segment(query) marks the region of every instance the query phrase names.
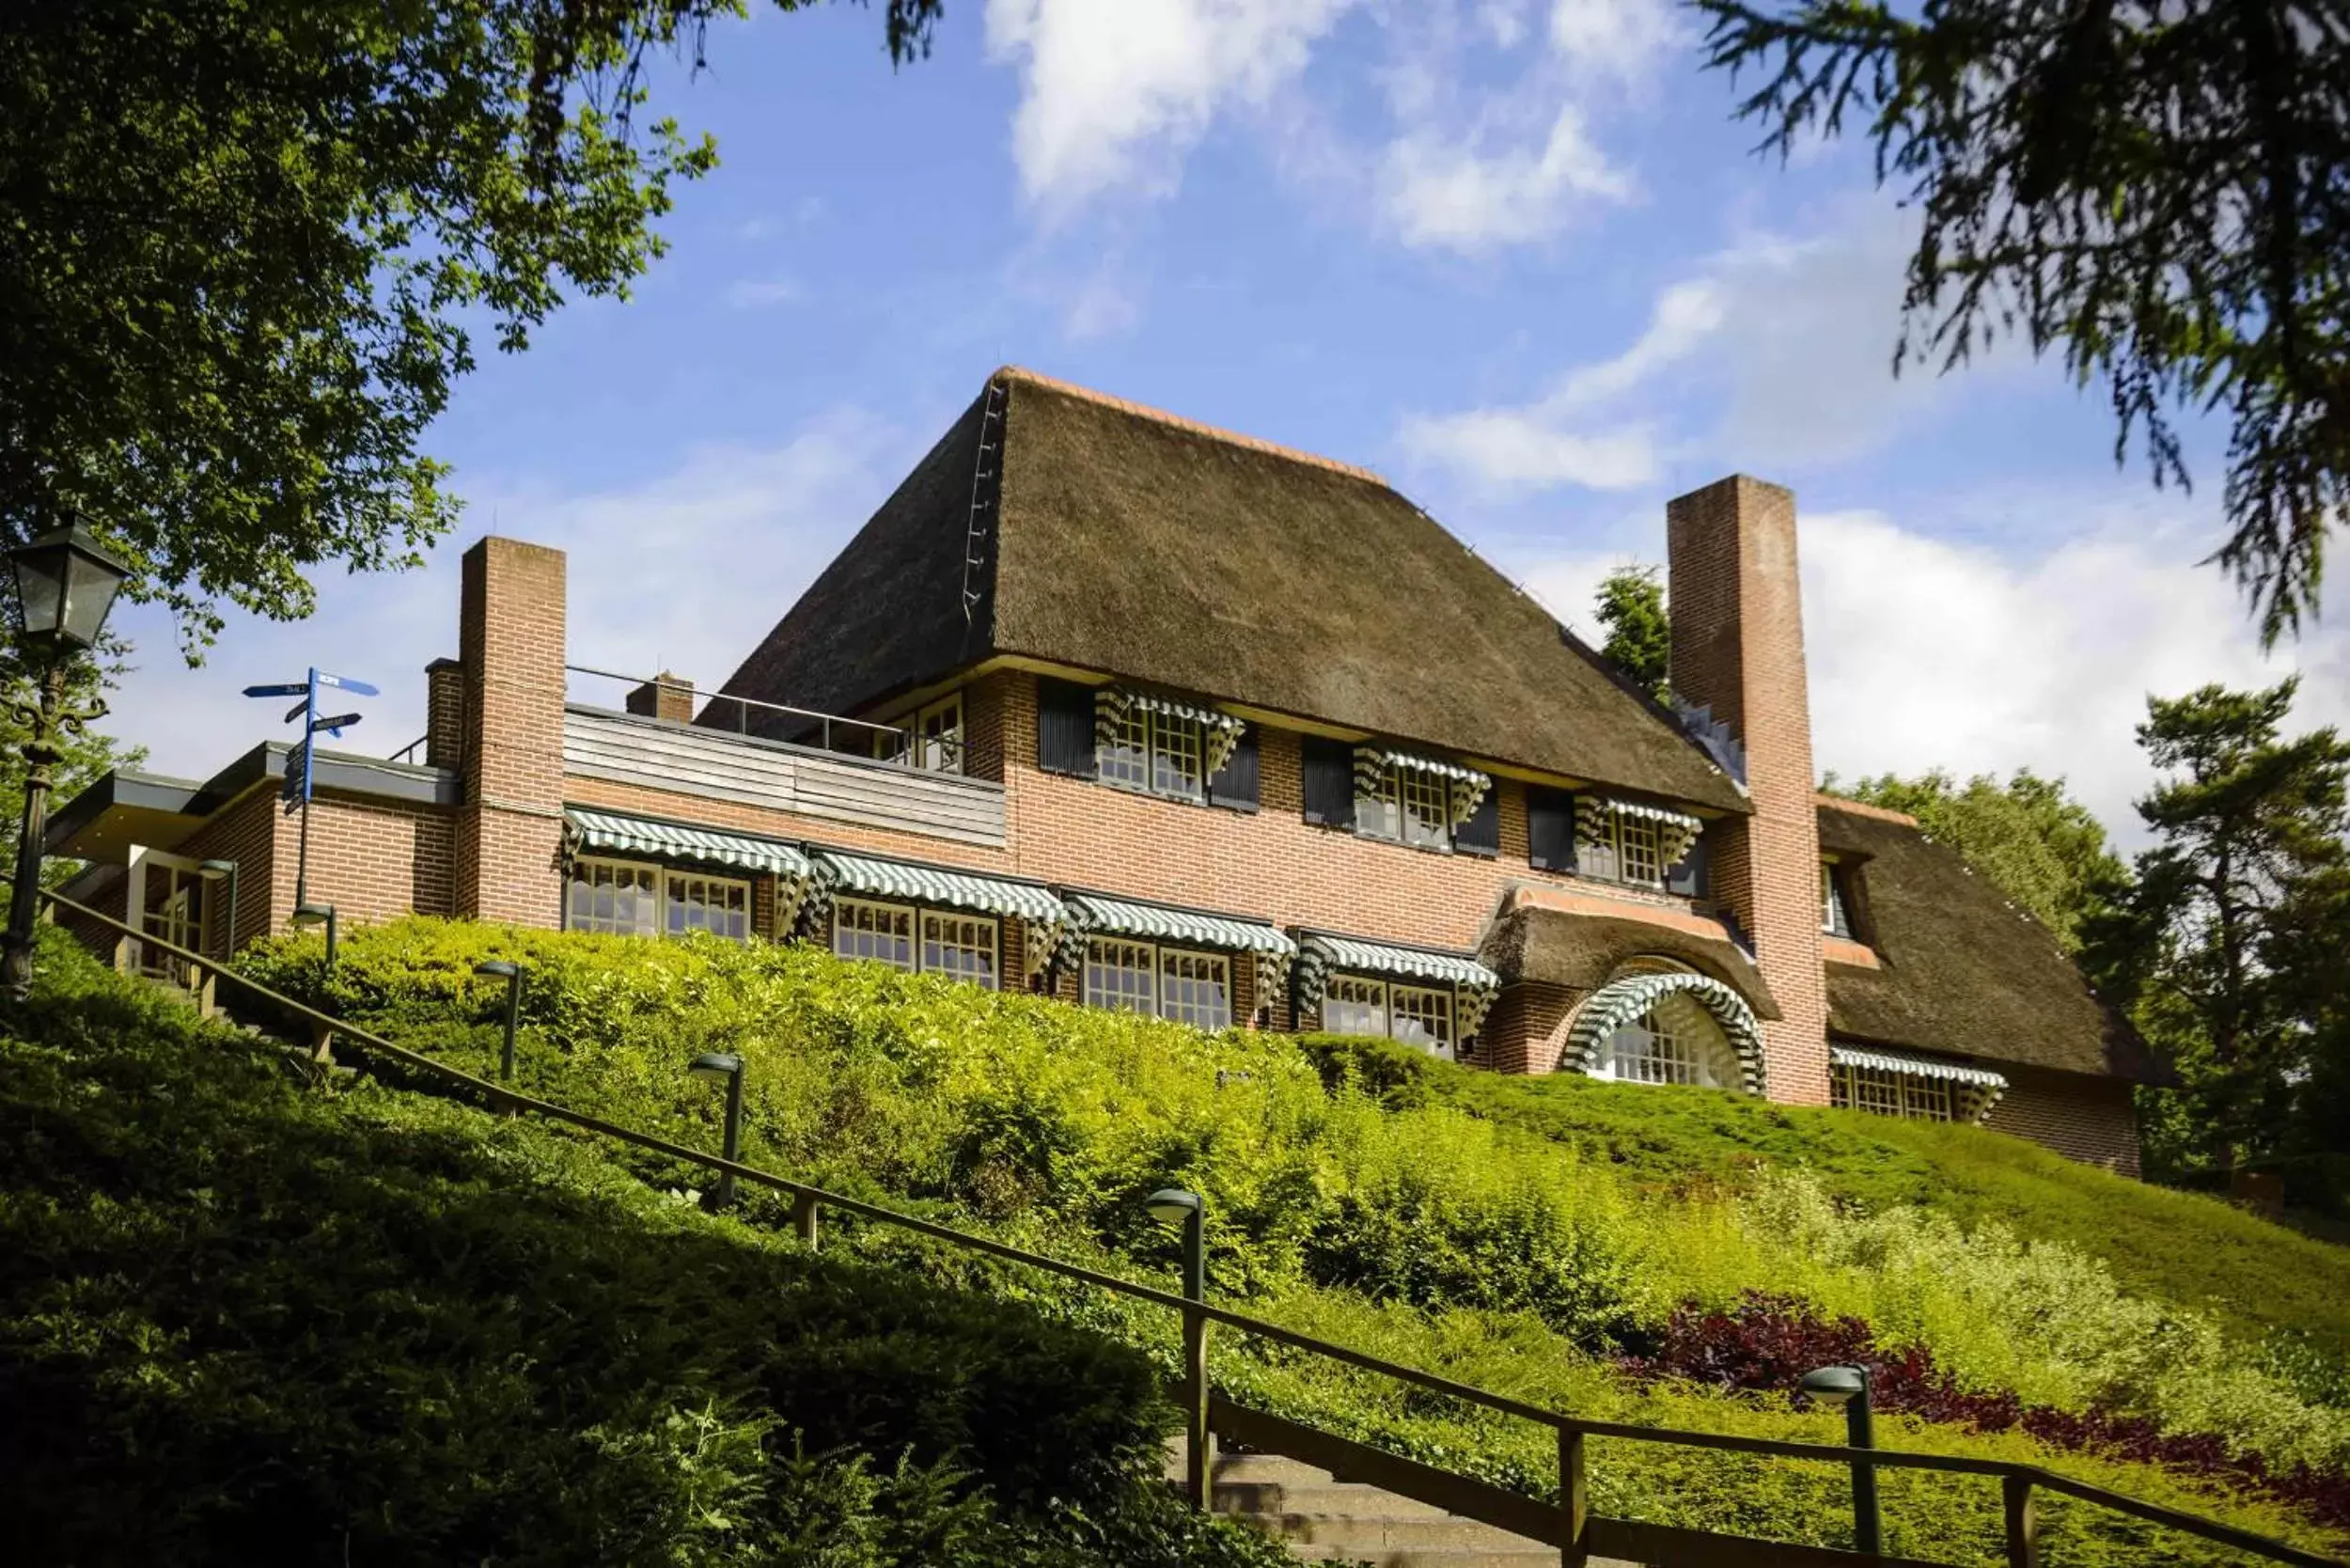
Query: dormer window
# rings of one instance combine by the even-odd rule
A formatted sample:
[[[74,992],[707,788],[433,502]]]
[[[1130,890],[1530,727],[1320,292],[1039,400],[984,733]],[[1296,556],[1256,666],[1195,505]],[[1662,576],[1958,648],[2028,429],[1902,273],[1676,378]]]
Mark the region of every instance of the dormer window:
[[[1852,934],[1838,866],[1832,858],[1823,858],[1820,867],[1820,884],[1824,933],[1841,938],[1849,938]]]
[[[1661,889],[1666,887],[1668,873],[1685,857],[1702,827],[1700,819],[1670,808],[1585,794],[1576,801],[1577,870],[1584,875],[1631,886]]]

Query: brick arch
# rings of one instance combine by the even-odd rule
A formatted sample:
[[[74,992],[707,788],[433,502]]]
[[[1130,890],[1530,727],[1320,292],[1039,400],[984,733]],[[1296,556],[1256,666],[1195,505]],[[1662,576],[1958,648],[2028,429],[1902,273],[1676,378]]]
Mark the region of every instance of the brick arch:
[[[1560,1027],[1563,1038],[1557,1069],[1590,1074],[1601,1043],[1619,1027],[1642,1017],[1668,997],[1684,996],[1701,1006],[1720,1030],[1739,1063],[1742,1092],[1758,1096],[1763,1091],[1764,1063],[1761,1024],[1745,998],[1726,983],[1665,958],[1645,956],[1625,962],[1613,977],[1585,998]]]

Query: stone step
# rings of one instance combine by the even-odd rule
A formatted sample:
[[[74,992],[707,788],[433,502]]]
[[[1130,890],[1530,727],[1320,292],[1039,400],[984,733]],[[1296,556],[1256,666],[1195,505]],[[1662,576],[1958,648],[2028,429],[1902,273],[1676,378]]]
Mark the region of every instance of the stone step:
[[[1214,1482],[1214,1505],[1218,1512],[1263,1515],[1298,1514],[1312,1515],[1384,1513],[1388,1516],[1445,1516],[1443,1511],[1432,1504],[1381,1491],[1367,1485],[1334,1482],[1229,1481],[1218,1475]]]
[[[1413,1515],[1391,1512],[1400,1499],[1383,1496],[1372,1514],[1297,1513],[1248,1515],[1262,1527],[1294,1544],[1334,1548],[1340,1558],[1361,1557],[1384,1561],[1396,1552],[1510,1552],[1544,1549],[1541,1543],[1475,1521],[1439,1513]]]

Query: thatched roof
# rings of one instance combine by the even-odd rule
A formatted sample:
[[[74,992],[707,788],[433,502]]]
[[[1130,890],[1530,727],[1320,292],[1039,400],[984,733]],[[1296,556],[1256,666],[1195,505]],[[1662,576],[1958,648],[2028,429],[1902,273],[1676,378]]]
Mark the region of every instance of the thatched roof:
[[[826,712],[854,713],[993,654],[1014,654],[1730,811],[1749,809],[1741,792],[1674,725],[1504,576],[1371,473],[1181,421],[1015,369],[1002,370],[1001,449],[980,463],[983,393],[724,687],[726,692]],[[977,475],[998,495],[971,582],[977,604],[966,623],[964,564]]]
[[[1877,950],[1882,965],[1874,970],[1830,962],[1826,973],[1830,1030],[1836,1036],[2056,1070],[2161,1082],[2167,1070],[2122,1018],[2094,996],[2047,928],[2010,903],[1991,882],[1970,870],[1957,852],[1930,840],[1915,823],[1888,813],[1822,800],[1817,813],[1822,849],[1851,862],[1855,931]]]
[[[1589,992],[1606,982],[1626,961],[1643,956],[1672,959],[1731,985],[1746,998],[1759,1018],[1778,1019],[1779,1011],[1754,962],[1734,945],[1726,930],[1715,934],[1632,916],[1589,914],[1538,906],[1512,908],[1497,921],[1480,949],[1480,957],[1508,982],[1534,980]]]

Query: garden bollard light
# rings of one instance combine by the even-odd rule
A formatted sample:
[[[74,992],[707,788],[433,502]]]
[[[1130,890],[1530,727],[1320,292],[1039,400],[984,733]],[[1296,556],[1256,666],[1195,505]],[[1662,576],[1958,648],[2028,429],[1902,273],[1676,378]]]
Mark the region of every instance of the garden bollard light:
[[[1204,1512],[1210,1508],[1207,1352],[1207,1318],[1194,1308],[1186,1308],[1183,1316],[1184,1354],[1183,1399],[1186,1428],[1185,1496],[1195,1509]],[[1183,1294],[1188,1302],[1205,1303],[1204,1204],[1198,1194],[1170,1187],[1154,1193],[1145,1202],[1146,1209],[1162,1223],[1183,1226]]]
[[[1855,1449],[1874,1448],[1870,1398],[1870,1372],[1863,1366],[1831,1366],[1809,1372],[1799,1380],[1799,1391],[1818,1401],[1845,1407],[1848,1428],[1848,1446]],[[1874,1466],[1864,1460],[1852,1462],[1852,1486],[1855,1520],[1855,1550],[1871,1556],[1881,1554],[1881,1528]]]
[[[692,1076],[726,1082],[728,1086],[721,1155],[729,1162],[737,1161],[739,1153],[744,1064],[739,1056],[723,1053],[706,1053],[697,1058],[688,1069]],[[735,1176],[730,1170],[721,1173],[712,1206],[720,1209],[731,1206],[735,1196]]]
[[[512,962],[494,959],[477,964],[474,972],[478,976],[506,980],[507,985],[500,1072],[501,1082],[511,1084],[515,1070],[520,991],[522,973],[520,966]]]
[[[324,926],[326,968],[331,976],[337,963],[337,916],[336,906],[330,903],[306,902],[297,906],[291,913],[290,923],[299,930],[321,924]]]

